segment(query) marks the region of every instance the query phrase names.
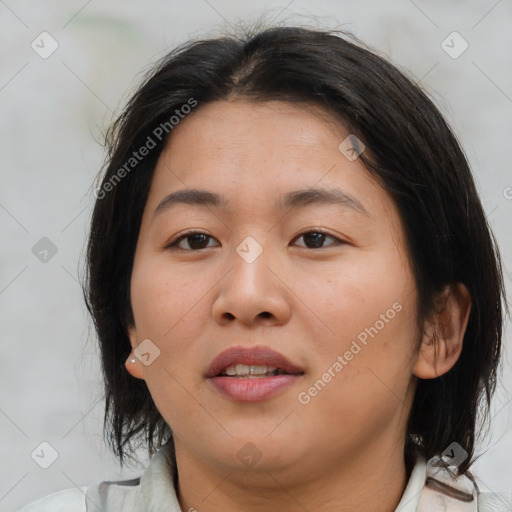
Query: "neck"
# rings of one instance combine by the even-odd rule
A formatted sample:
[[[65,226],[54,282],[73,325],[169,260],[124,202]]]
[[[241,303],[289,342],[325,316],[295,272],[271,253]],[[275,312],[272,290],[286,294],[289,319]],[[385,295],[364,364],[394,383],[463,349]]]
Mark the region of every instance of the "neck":
[[[177,493],[181,509],[215,512],[238,510],[246,512],[275,512],[285,510],[292,512],[303,512],[307,510],[326,512],[351,512],[358,509],[367,512],[394,512],[404,492],[412,468],[410,463],[406,464],[402,450],[379,450],[373,445],[358,454],[327,464],[325,460],[303,461],[282,471],[252,470],[243,471],[226,468],[210,468],[177,443],[176,451],[179,480],[177,484]]]

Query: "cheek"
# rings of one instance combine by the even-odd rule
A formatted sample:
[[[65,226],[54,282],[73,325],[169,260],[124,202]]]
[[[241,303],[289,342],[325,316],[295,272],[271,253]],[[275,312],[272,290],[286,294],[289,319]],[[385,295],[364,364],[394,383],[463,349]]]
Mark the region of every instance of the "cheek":
[[[132,302],[139,339],[143,336],[167,345],[171,339],[177,340],[176,333],[184,334],[188,338],[194,339],[204,326],[200,318],[201,308],[201,300],[204,299],[210,287],[207,280],[198,278],[190,269],[171,268],[168,262],[152,262],[147,260],[144,264],[134,268],[131,286]],[[210,315],[203,314],[205,322]]]
[[[207,416],[202,408],[197,406],[197,402],[191,399],[190,393],[194,392],[190,382],[189,369],[198,363],[194,340],[204,337],[206,322],[212,318],[201,304],[211,286],[206,280],[192,277],[193,273],[188,270],[181,272],[171,269],[167,262],[153,262],[148,259],[143,264],[134,267],[131,286],[133,307],[138,341],[148,338],[158,346],[160,353],[152,364],[144,367],[144,378],[149,389],[154,403],[169,425],[178,432],[185,431],[189,427],[188,420],[209,425]]]
[[[303,394],[296,396],[298,420],[301,424],[322,425],[322,432],[327,436],[332,436],[333,442],[345,444],[347,448],[376,440],[402,414],[411,382],[413,345],[410,319],[406,304],[401,304],[404,309],[392,313],[387,317],[388,323],[378,323],[374,320],[365,324],[341,312],[337,327],[338,336],[335,342],[323,347],[323,351],[313,358],[320,363],[315,364],[307,383],[299,391]],[[344,333],[348,331],[354,332],[354,337]]]
[[[315,349],[319,351],[318,355],[321,360],[321,354],[326,351],[326,347],[331,346],[337,350],[342,350],[346,344],[377,322],[379,329],[383,324],[380,316],[385,314],[386,331],[390,332],[389,325],[393,323],[400,332],[409,325],[409,317],[404,327],[399,327],[400,322],[414,312],[414,287],[409,270],[393,247],[388,250],[365,251],[357,249],[347,252],[345,257],[334,263],[318,265],[314,272],[310,271],[301,272],[301,280],[294,279],[294,291],[310,311],[309,316],[313,319],[309,325],[314,335],[310,341],[316,344]],[[402,311],[398,314],[396,302],[402,306]]]
[[[318,405],[322,404],[316,412],[327,421],[330,416],[326,411],[337,411],[336,417],[342,418],[354,414],[361,421],[374,408],[381,411],[384,416],[388,407],[395,407],[400,403],[398,397],[403,398],[410,382],[413,364],[415,331],[416,296],[411,274],[395,250],[346,260],[337,273],[321,276],[319,280],[324,282],[323,289],[317,285],[307,297],[316,297],[312,305],[323,322],[312,322],[309,326],[311,335],[311,378],[305,386],[304,391],[313,385],[311,400]]]
[[[350,364],[318,393],[308,404],[296,406],[297,422],[301,425],[308,425],[316,431],[321,430],[327,446],[338,445],[340,453],[345,453],[354,448],[369,444],[380,438],[399,415],[402,407],[402,396],[396,393],[397,389],[382,376],[376,377],[378,371],[372,372],[369,367],[358,367]]]

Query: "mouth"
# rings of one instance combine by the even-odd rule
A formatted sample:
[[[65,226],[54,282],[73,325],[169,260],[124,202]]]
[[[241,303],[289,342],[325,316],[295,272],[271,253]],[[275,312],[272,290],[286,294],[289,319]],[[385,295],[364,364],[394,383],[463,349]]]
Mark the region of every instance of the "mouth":
[[[236,378],[259,378],[285,374],[294,375],[304,374],[304,370],[291,362],[283,355],[267,347],[261,345],[257,345],[252,347],[232,347],[220,353],[212,362],[209,367],[205,376],[208,378],[218,377],[222,376]]]
[[[260,378],[279,375],[290,374],[283,369],[265,365],[258,365],[236,364],[228,367],[220,372],[217,376],[225,376],[235,378]]]
[[[268,399],[295,383],[305,373],[303,369],[292,363],[283,355],[267,347],[261,346],[254,346],[250,348],[242,347],[233,347],[219,354],[212,362],[205,376],[216,390],[223,396],[235,401],[252,402]]]

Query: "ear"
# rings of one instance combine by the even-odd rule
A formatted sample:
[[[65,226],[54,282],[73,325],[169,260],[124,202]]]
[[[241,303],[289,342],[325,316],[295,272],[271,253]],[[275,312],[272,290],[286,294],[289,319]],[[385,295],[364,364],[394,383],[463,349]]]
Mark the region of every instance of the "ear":
[[[467,325],[471,308],[471,297],[466,287],[461,283],[455,283],[445,287],[436,298],[436,310],[433,314],[431,319],[426,322],[418,358],[413,373],[417,377],[423,379],[432,379],[444,374],[452,368],[458,359],[462,350],[463,340]]]
[[[139,359],[135,356],[133,350],[138,346],[136,330],[135,327],[128,327],[128,333],[132,350],[125,362],[125,366],[128,372],[135,378],[144,379],[143,373],[143,365]],[[130,362],[135,359],[134,363]]]

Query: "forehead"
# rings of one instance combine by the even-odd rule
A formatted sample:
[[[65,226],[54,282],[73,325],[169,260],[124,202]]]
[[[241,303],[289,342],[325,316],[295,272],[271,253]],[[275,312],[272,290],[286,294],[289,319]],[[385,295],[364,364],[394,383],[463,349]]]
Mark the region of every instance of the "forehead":
[[[358,159],[351,161],[340,151],[339,146],[350,134],[340,122],[323,110],[315,106],[274,101],[262,103],[238,100],[234,101],[217,101],[201,106],[175,126],[157,164],[147,205],[154,211],[163,197],[173,192],[190,188],[208,190],[226,198],[228,206],[235,207],[243,202],[247,207],[277,205],[277,199],[291,190],[314,188],[340,189],[357,200],[369,214],[377,215],[392,207],[391,200]]]
[[[239,99],[231,101],[216,101],[200,107],[180,123],[172,133],[165,150],[178,156],[184,139],[193,145],[201,146],[202,150],[201,154],[193,155],[196,159],[207,158],[207,152],[214,152],[218,156],[225,154],[230,158],[241,156],[264,159],[288,153],[288,159],[300,159],[299,155],[305,152],[336,146],[348,134],[342,125],[324,110],[313,105],[284,103],[280,101],[252,102],[246,100]]]

